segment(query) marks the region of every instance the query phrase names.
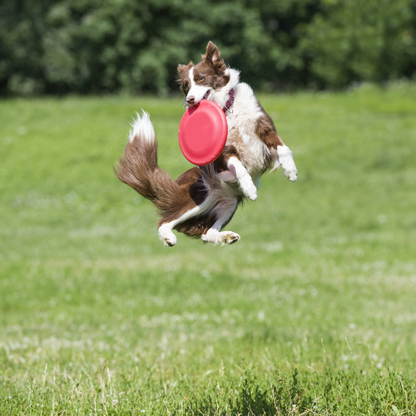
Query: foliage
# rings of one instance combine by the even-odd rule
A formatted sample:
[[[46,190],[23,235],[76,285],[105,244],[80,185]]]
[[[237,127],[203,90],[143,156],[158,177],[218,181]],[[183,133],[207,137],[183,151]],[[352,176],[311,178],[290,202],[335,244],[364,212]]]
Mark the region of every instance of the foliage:
[[[70,92],[83,93],[104,93],[122,91],[130,93],[155,92],[164,94],[175,90],[176,64],[198,60],[208,41],[213,40],[220,48],[228,64],[241,70],[243,79],[258,89],[285,89],[309,86],[328,87],[343,87],[353,81],[378,81],[414,76],[416,39],[415,34],[416,11],[415,0],[382,1],[274,0],[223,1],[173,0],[60,0],[3,0],[0,4],[0,93],[26,95],[46,93],[61,94]]]
[[[352,81],[373,81],[380,82],[414,75],[416,66],[416,2],[410,2],[406,0],[352,0],[346,1],[336,0],[326,2],[322,12],[315,15],[310,25],[306,27],[301,42],[301,49],[305,51],[310,58],[310,66],[311,72],[320,86],[341,87]]]

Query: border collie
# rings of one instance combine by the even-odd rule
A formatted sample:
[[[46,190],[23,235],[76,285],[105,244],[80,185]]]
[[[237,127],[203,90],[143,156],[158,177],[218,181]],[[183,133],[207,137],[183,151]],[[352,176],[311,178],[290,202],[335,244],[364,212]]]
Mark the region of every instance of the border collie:
[[[220,156],[211,164],[204,166],[196,166],[183,173],[175,182],[166,171],[160,169],[157,163],[157,143],[154,130],[148,114],[143,111],[142,118],[138,115],[132,126],[124,153],[115,172],[118,179],[130,186],[143,196],[153,202],[158,209],[161,217],[158,226],[159,239],[167,246],[174,246],[177,240],[173,230],[195,237],[199,237],[205,242],[222,245],[236,243],[240,238],[239,234],[229,231],[221,231],[231,220],[239,204],[246,198],[255,201],[260,178],[268,168],[273,172],[281,166],[286,177],[291,181],[297,180],[297,170],[290,150],[283,142],[277,133],[272,120],[259,103],[249,85],[239,81],[239,71],[226,66],[217,47],[210,41],[200,63],[194,64],[178,65],[179,83],[184,94],[186,106],[197,106],[201,100],[207,99],[217,103],[225,113],[228,125],[228,135],[226,144]]]

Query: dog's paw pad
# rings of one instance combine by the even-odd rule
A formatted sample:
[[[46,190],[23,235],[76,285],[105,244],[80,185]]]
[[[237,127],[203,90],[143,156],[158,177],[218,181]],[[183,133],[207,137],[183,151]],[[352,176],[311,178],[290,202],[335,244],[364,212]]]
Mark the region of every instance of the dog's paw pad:
[[[240,240],[240,236],[236,233],[232,232],[222,232],[224,233],[222,237],[222,245],[228,244],[227,245],[233,244]]]
[[[241,180],[240,183],[240,187],[243,194],[249,199],[253,201],[257,200],[257,189],[250,177],[250,179],[248,180]]]

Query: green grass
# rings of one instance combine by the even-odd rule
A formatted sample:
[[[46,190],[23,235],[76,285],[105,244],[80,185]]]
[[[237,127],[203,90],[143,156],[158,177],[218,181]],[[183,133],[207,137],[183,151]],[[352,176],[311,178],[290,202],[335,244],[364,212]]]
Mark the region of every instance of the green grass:
[[[133,112],[142,108],[150,113],[159,141],[159,163],[175,177],[190,166],[178,148],[177,130],[183,110],[178,99],[124,98],[87,98],[0,100],[0,415],[105,415],[260,415],[264,414],[381,415],[416,415],[416,85],[402,84],[383,90],[367,86],[348,93],[263,96],[259,100],[275,121],[279,134],[293,151],[300,177],[294,185],[285,179],[281,171],[263,177],[258,200],[244,204],[227,228],[240,234],[242,240],[230,247],[214,247],[178,234],[178,245],[171,249],[163,246],[156,236],[157,217],[150,203],[116,180],[112,168],[122,154]]]

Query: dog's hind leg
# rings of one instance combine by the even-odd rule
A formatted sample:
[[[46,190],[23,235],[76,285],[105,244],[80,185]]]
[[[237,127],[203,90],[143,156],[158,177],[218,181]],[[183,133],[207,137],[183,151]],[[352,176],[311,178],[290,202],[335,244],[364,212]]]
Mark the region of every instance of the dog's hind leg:
[[[208,192],[201,177],[201,169],[196,166],[181,175],[175,182],[176,187],[174,192],[169,192],[157,201],[162,217],[159,223],[158,230],[159,237],[165,246],[174,246],[177,240],[175,235],[172,230],[179,225],[205,213],[211,208],[212,202],[208,197]]]
[[[177,225],[194,217],[204,211],[204,204],[198,205],[182,214],[177,218],[169,222],[165,222],[161,224],[158,229],[159,238],[163,242],[165,246],[173,246],[176,244],[177,240],[176,236],[172,231]]]
[[[205,168],[194,168],[177,180],[183,193],[177,193],[180,197],[176,197],[176,192],[170,199],[166,201],[163,217],[159,223],[158,231],[159,237],[165,246],[174,246],[177,240],[173,230],[184,233],[193,237],[201,237],[204,242],[210,242],[216,244],[231,244],[241,239],[238,234],[228,231],[221,232],[221,228],[231,220],[242,198],[236,194],[234,189],[216,179],[211,167]]]
[[[238,198],[228,198],[220,203],[215,207],[213,212],[216,216],[216,220],[213,226],[204,233],[201,237],[204,242],[209,242],[215,244],[222,244],[220,245],[228,244],[232,244],[238,241],[241,238],[238,234],[231,231],[221,231],[222,227],[230,221],[234,214],[237,208],[238,204]]]

